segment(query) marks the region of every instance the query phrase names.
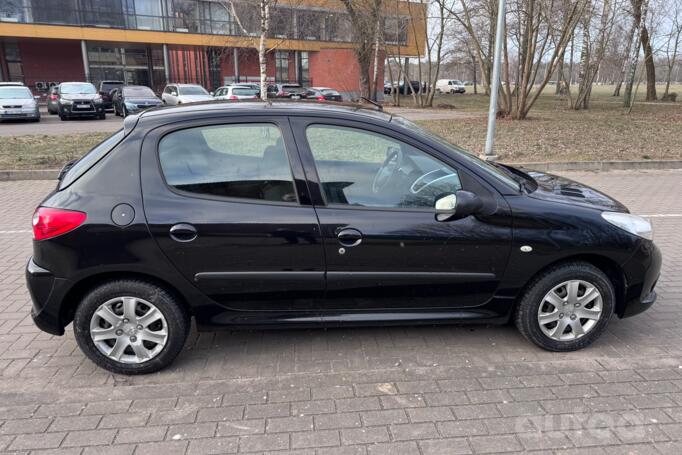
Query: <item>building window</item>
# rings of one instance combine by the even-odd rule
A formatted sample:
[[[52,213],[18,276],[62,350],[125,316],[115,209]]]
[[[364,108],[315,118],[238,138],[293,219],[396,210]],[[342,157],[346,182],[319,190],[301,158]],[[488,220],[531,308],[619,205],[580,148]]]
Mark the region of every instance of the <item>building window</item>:
[[[299,82],[305,86],[311,84],[309,77],[309,52],[300,52],[299,57]]]
[[[80,0],[84,25],[89,25],[105,27],[114,27],[121,28],[125,27],[125,20],[123,10],[123,6],[120,1],[100,0]]]
[[[293,37],[293,32],[294,16],[292,8],[280,7],[278,8],[274,8],[271,12],[270,31],[270,35],[275,38],[289,38]]]
[[[5,42],[4,46],[5,64],[6,62],[8,72],[7,77],[8,81],[19,82],[23,82],[24,79],[23,70],[19,48],[17,42]]]
[[[31,0],[31,4],[34,21],[41,23],[80,25],[77,9],[77,0]]]
[[[346,42],[351,41],[352,33],[352,28],[349,17],[345,14],[337,13],[327,13],[325,23],[326,39],[330,41],[337,41]]]
[[[406,44],[408,31],[409,21],[407,18],[399,17],[387,17],[384,22],[384,38],[386,43],[391,44]]]
[[[129,27],[136,28],[142,30],[163,30],[163,12],[161,2],[161,0],[127,0],[135,5],[131,9],[134,13],[134,17],[129,17]]]
[[[298,32],[298,38],[305,40],[319,40],[323,39],[323,25],[326,17],[326,13],[315,11],[299,11],[297,15],[297,21],[296,21]]]
[[[289,78],[289,55],[288,51],[276,51],[276,81],[281,82],[288,82]]]
[[[199,33],[199,12],[198,3],[194,0],[173,0],[172,7],[172,16],[173,31],[182,32]]]

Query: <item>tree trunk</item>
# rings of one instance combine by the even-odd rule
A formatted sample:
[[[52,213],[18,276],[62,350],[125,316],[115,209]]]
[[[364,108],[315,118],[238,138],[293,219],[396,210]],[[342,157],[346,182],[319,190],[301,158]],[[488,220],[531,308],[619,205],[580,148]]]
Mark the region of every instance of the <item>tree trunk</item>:
[[[632,0],[632,6],[635,26],[634,41],[630,58],[629,59],[627,76],[625,80],[625,87],[623,103],[625,108],[629,108],[631,105],[631,98],[633,94],[632,90],[634,85],[639,56],[641,40],[641,28],[646,19],[648,0]]]
[[[642,20],[641,27],[641,38],[642,48],[644,52],[645,59],[644,61],[646,72],[647,86],[646,97],[646,101],[653,101],[657,100],[656,85],[655,62],[654,63],[653,51],[651,45],[647,28],[645,22]]]
[[[269,28],[270,14],[270,5],[268,0],[260,0],[260,38],[258,51],[259,59],[261,98],[263,101],[267,101],[267,66],[266,41]]]
[[[636,32],[636,22],[634,18],[630,27],[625,49],[623,55],[623,62],[615,88],[612,96],[620,96],[621,87],[625,78],[626,72],[628,67],[628,63],[634,36]]]

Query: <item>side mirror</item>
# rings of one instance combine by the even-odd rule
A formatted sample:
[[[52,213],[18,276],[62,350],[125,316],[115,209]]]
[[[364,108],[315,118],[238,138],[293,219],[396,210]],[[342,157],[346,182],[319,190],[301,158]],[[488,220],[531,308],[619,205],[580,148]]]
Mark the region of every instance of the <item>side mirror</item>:
[[[211,96],[215,96],[215,94],[212,90],[211,92],[209,92],[210,97]]]
[[[442,222],[465,218],[479,212],[483,205],[481,199],[473,193],[468,191],[461,190],[454,193],[445,193],[437,197],[434,205],[436,212],[436,220]]]
[[[178,95],[178,93],[176,92],[171,92],[171,95],[175,97],[179,96]]]

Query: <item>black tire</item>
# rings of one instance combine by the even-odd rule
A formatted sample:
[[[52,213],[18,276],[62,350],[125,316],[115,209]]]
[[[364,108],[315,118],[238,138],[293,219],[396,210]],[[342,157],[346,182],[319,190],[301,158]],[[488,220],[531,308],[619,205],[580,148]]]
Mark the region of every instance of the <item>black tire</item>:
[[[63,115],[60,111],[59,116],[60,120],[63,121],[69,120],[69,117],[64,114]]]
[[[605,330],[614,311],[615,303],[615,293],[611,281],[600,269],[586,262],[570,262],[557,265],[543,272],[530,283],[516,308],[514,322],[518,329],[525,338],[545,350],[557,352],[573,351],[581,349],[589,345],[597,339]],[[542,331],[538,318],[538,311],[546,294],[562,283],[571,280],[583,280],[595,286],[602,296],[602,313],[595,325],[581,337],[568,340],[556,340],[551,338]]]
[[[99,114],[97,118],[100,120],[105,120],[106,118],[106,113],[104,112],[100,114]]]
[[[130,375],[154,373],[170,365],[182,350],[190,330],[190,317],[187,310],[172,293],[161,287],[145,281],[130,279],[122,279],[109,282],[101,285],[88,292],[82,300],[76,310],[73,324],[75,336],[79,346],[86,356],[100,367],[114,373]],[[141,363],[122,363],[108,357],[101,352],[95,345],[90,334],[90,322],[96,310],[105,302],[123,296],[137,297],[152,303],[163,315],[167,324],[168,338],[162,350],[154,357]]]

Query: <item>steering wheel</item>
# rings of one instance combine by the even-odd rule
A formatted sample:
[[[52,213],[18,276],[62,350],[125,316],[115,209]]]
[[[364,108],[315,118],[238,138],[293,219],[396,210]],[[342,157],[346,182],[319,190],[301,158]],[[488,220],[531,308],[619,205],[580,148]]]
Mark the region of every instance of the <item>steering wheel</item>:
[[[375,175],[372,185],[372,191],[376,194],[385,188],[399,170],[403,161],[403,153],[398,147],[389,147],[389,151],[385,160]]]

